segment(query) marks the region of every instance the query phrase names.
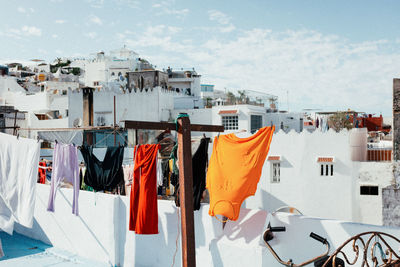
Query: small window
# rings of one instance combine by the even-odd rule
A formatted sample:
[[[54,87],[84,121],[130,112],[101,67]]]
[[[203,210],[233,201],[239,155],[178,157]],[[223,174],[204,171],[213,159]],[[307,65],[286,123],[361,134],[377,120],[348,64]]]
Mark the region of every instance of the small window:
[[[256,131],[262,127],[262,116],[260,115],[251,115],[251,132],[252,134],[256,132]]]
[[[94,81],[93,84],[95,86],[99,86],[99,81]]]
[[[223,125],[225,130],[238,130],[238,116],[223,116],[222,119],[222,125]]]
[[[360,186],[360,195],[379,195],[379,193],[378,186]]]
[[[280,181],[280,163],[278,162],[272,162],[271,165],[271,183],[279,183]]]
[[[333,176],[334,170],[334,168],[333,164],[320,164],[320,176]]]
[[[62,95],[67,95],[67,90],[62,90]]]

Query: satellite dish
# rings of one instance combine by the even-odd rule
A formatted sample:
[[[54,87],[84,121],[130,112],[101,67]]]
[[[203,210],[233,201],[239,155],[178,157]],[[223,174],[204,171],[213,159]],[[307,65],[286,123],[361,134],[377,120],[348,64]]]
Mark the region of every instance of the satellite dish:
[[[76,127],[81,127],[82,125],[82,119],[80,118],[76,118],[73,122],[73,126]]]

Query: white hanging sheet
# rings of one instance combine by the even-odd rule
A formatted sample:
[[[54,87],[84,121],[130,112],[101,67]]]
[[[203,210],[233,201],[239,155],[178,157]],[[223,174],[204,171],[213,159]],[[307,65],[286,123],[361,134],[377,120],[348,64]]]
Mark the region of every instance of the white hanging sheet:
[[[26,227],[32,228],[35,203],[36,185],[38,174],[38,169],[40,149],[40,144],[35,140],[23,138],[18,138],[9,134],[0,133],[0,229],[10,234],[13,233],[14,221]]]

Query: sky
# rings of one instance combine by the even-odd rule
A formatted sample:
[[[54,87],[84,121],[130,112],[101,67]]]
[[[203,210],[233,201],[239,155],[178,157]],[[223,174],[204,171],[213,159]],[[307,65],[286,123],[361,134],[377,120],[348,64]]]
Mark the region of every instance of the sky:
[[[273,0],[250,0],[246,1],[230,0],[205,0],[199,1],[185,0],[146,1],[126,0],[21,0],[17,1],[2,1],[0,9],[0,61],[26,61],[36,58],[51,61],[57,57],[87,57],[99,51],[107,52],[126,46],[148,60],[159,69],[170,67],[177,69],[184,68],[194,68],[202,77],[202,83],[215,84],[215,89],[228,91],[243,90],[253,90],[278,96],[280,109],[295,111],[309,109],[331,111],[352,109],[377,115],[392,116],[392,98],[393,78],[400,77],[400,16],[396,13],[400,7],[400,1],[342,0]]]

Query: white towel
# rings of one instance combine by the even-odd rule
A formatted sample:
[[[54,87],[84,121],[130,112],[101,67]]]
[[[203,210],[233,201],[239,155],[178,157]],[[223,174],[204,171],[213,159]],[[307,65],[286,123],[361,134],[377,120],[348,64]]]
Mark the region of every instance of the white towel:
[[[14,221],[26,227],[32,228],[35,203],[36,185],[38,174],[38,169],[40,150],[40,144],[35,140],[23,138],[18,138],[9,134],[0,133],[0,229],[10,234],[13,233]]]

